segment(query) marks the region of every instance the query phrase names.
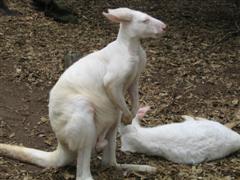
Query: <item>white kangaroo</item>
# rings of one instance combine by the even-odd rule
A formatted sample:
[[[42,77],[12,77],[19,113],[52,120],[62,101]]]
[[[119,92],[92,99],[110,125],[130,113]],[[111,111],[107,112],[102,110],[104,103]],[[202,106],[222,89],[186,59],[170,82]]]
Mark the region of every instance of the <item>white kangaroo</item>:
[[[126,8],[120,8],[116,9],[108,10],[108,13],[102,13],[106,18],[113,22],[120,23],[120,29],[116,40],[108,45],[104,48],[81,59],[68,68],[62,75],[50,92],[49,107],[49,117],[52,128],[56,135],[58,141],[58,145],[56,150],[52,152],[46,152],[34,149],[11,145],[0,144],[0,153],[7,156],[44,167],[58,167],[73,163],[77,158],[77,167],[76,180],[89,180],[93,179],[90,171],[90,162],[92,150],[96,147],[98,149],[104,148],[103,153],[102,164],[115,167],[140,171],[155,171],[155,168],[145,165],[139,165],[117,164],[115,155],[117,126],[123,113],[124,118],[130,120],[136,112],[138,108],[138,79],[145,66],[146,60],[146,55],[140,43],[140,39],[151,37],[156,38],[163,33],[166,26],[164,23],[144,13]],[[132,107],[130,111],[125,101],[124,95],[127,91],[130,95]]]
[[[222,158],[240,149],[240,135],[229,128],[217,122],[208,120],[203,118],[195,118],[188,116],[182,116],[186,121],[179,123],[174,123],[148,128],[140,126],[139,121],[149,109],[149,107],[144,107],[139,109],[137,115],[133,120],[131,125],[126,126],[122,125],[120,126],[121,142],[121,150],[124,151],[144,153],[150,155],[160,156],[177,163],[192,164],[196,164],[205,161],[209,161]]]

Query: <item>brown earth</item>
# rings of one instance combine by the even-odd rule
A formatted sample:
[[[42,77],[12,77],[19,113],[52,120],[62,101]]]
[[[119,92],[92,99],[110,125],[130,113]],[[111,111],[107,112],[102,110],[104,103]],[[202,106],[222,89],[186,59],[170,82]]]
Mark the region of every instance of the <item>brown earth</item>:
[[[0,143],[21,144],[25,146],[48,150],[55,149],[56,141],[49,124],[47,107],[49,91],[63,71],[63,58],[66,53],[80,51],[83,56],[95,50],[103,47],[112,40],[116,38],[118,27],[108,22],[101,16],[101,12],[106,9],[124,6],[144,11],[162,20],[168,24],[168,32],[160,39],[143,41],[148,57],[148,63],[145,71],[141,77],[140,87],[141,103],[150,105],[152,110],[142,123],[149,126],[181,121],[180,115],[186,114],[211,118],[223,123],[240,121],[240,38],[239,34],[240,28],[240,10],[235,6],[234,1],[221,0],[217,1],[186,0],[180,1],[167,0],[157,1],[152,0],[148,1],[135,0],[131,1],[78,1],[71,0],[67,2],[81,18],[79,24],[63,24],[55,22],[50,18],[46,18],[43,13],[33,9],[30,0],[17,1],[13,0],[10,4],[10,9],[16,10],[23,15],[14,17],[0,16]],[[113,169],[106,169],[100,166],[100,156],[94,157],[92,161],[92,172],[95,179],[227,179],[240,179],[240,156],[239,152],[224,159],[193,166],[175,164],[158,157],[150,157],[140,154],[123,153],[118,150],[117,155],[118,161],[124,163],[140,163],[153,165],[158,167],[158,173],[154,175],[119,171]],[[34,179],[43,180],[70,180],[75,178],[75,167],[66,167],[59,169],[44,169],[6,158],[0,157],[0,180],[30,180]],[[240,133],[240,126],[234,129]]]

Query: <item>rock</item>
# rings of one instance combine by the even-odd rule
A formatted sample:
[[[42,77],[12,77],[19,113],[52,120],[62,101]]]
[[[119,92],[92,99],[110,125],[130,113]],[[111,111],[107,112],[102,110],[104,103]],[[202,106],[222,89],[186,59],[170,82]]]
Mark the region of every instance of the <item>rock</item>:
[[[46,16],[51,17],[55,20],[60,22],[67,23],[78,23],[78,19],[79,19],[76,13],[73,12],[72,9],[67,6],[65,0],[33,0],[33,4],[38,10],[43,11],[44,11]]]
[[[68,52],[64,57],[64,68],[65,70],[74,63],[81,58],[80,52]]]

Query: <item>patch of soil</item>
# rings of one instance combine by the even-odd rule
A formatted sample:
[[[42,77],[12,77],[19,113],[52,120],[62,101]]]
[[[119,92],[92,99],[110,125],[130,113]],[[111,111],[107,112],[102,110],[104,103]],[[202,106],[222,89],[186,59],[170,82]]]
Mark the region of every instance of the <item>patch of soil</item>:
[[[159,39],[142,41],[147,52],[148,60],[147,67],[141,78],[140,87],[141,103],[150,105],[152,110],[142,123],[147,126],[181,121],[180,116],[184,114],[213,118],[222,123],[240,121],[239,115],[240,105],[240,37],[238,32],[240,23],[240,12],[232,1],[223,0],[217,1],[184,0],[182,1],[164,0],[160,2],[152,0],[148,1],[135,0],[131,1],[81,1],[69,0],[68,2],[81,19],[79,19],[79,24],[64,24],[58,23],[47,17],[41,12],[34,10],[30,0],[17,1],[13,0],[9,5],[10,9],[17,10],[22,16],[11,17],[5,16],[0,17],[0,143],[20,144],[49,151],[55,148],[56,141],[48,120],[48,112],[47,108],[49,91],[64,70],[63,58],[69,52],[81,52],[82,56],[101,48],[116,38],[118,27],[108,22],[100,15],[105,9],[125,6],[146,12],[162,20],[168,24],[168,32]],[[238,179],[240,175],[240,154],[236,153],[224,159],[192,166],[175,164],[158,157],[150,157],[140,154],[123,153],[118,150],[117,155],[119,163],[135,163],[148,164],[158,167],[158,173],[154,175],[119,171],[115,169],[106,169],[100,165],[100,156],[93,157],[91,171],[95,179]],[[0,157],[0,179],[5,180],[33,179],[44,180],[48,179],[61,180],[70,180],[75,178],[75,167],[66,167],[58,169],[44,169],[6,158]],[[236,126],[235,130],[240,133],[240,128]]]

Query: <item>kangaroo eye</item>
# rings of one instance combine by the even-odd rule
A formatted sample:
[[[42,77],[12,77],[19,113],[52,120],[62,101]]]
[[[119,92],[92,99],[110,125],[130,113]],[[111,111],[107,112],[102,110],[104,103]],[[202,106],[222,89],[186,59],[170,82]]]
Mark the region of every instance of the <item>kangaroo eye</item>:
[[[147,18],[141,21],[144,23],[148,23],[149,21],[149,19]]]

